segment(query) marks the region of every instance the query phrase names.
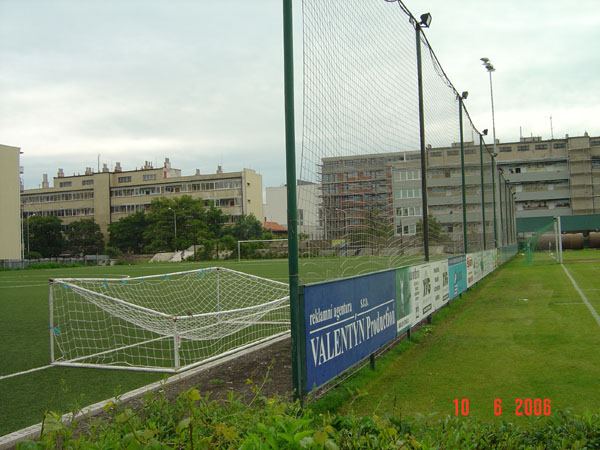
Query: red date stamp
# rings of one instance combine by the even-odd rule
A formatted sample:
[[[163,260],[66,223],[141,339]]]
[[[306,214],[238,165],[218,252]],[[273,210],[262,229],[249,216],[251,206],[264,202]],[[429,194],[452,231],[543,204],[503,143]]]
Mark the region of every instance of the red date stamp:
[[[530,417],[551,416],[551,399],[547,398],[514,398],[514,404],[509,406],[508,410],[517,417]],[[454,415],[465,417],[470,415],[470,400],[467,398],[453,399],[454,411]],[[505,411],[505,407],[502,398],[496,398],[493,402],[493,412],[495,416],[502,416]]]

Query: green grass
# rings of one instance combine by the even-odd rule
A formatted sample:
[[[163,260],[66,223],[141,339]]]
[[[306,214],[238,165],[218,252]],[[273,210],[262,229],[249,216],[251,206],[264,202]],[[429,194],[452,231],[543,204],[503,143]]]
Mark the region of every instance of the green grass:
[[[2,360],[0,367],[0,376],[49,365],[48,279],[66,277],[115,277],[126,275],[132,277],[182,271],[218,265],[287,283],[288,272],[287,259],[276,260],[230,261],[199,263],[164,263],[114,266],[110,267],[74,267],[28,270],[14,270],[0,272],[0,353]],[[165,375],[154,373],[144,373],[119,370],[100,370],[58,367],[43,370],[0,381],[0,403],[2,410],[0,417],[0,436],[40,421],[45,411],[50,410],[64,412],[99,401],[161,379]],[[334,274],[348,276],[367,271],[382,270],[389,262],[389,258],[367,257],[343,258],[332,257],[319,259],[302,260],[303,279],[308,282],[321,280]]]
[[[405,412],[449,414],[453,397],[470,397],[474,414],[487,417],[489,399],[495,396],[508,400],[518,396],[550,396],[556,407],[570,407],[581,410],[600,401],[600,394],[590,388],[600,375],[600,364],[597,349],[600,342],[597,326],[571,287],[560,266],[552,265],[525,267],[521,261],[515,261],[436,316],[432,333],[422,333],[419,344],[402,344],[379,362],[376,377],[368,373],[363,390],[371,394],[352,403],[346,398],[338,398],[337,403],[347,409],[361,407],[365,413],[396,407]],[[0,272],[0,376],[47,365],[49,361],[48,301],[48,278],[138,276],[172,272],[216,265],[212,263],[167,263],[106,267],[80,267]],[[102,400],[160,379],[164,375],[116,370],[100,370],[54,367],[45,370],[0,381],[0,435],[39,422],[46,410],[64,412]],[[317,281],[335,274],[346,276],[385,268],[388,258],[358,257],[302,261],[305,281]],[[222,266],[281,281],[287,282],[287,260],[258,260],[218,262]],[[573,274],[590,299],[598,300],[597,270],[590,262],[568,264]],[[597,254],[586,251],[573,258],[565,251],[565,259],[593,258]]]
[[[493,413],[493,399],[502,398],[504,407],[503,419],[518,420],[514,413],[515,398],[550,398],[554,410],[572,409],[576,412],[596,410],[600,404],[600,390],[597,383],[600,378],[600,330],[559,265],[524,266],[522,258],[516,258],[434,317],[433,325],[419,332],[415,341],[402,343],[380,359],[376,371],[365,368],[339,388],[332,391],[315,405],[318,410],[337,409],[369,415],[401,414],[406,415],[422,414],[440,417],[454,414],[453,399],[470,399],[470,415],[483,420],[498,420]],[[597,264],[568,264],[589,292],[600,292]]]

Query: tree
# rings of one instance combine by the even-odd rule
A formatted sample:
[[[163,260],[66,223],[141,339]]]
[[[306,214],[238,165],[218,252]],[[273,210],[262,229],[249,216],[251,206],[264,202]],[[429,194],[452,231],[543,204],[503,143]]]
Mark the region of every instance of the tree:
[[[64,249],[64,240],[61,228],[62,224],[61,220],[55,216],[32,216],[27,219],[28,223],[29,237],[29,247],[31,251],[35,251],[40,253],[42,257],[55,257],[60,255]]]
[[[81,219],[67,225],[65,233],[66,241],[66,249],[73,254],[82,255],[102,253],[104,249],[104,240],[99,225],[92,219]]]
[[[109,231],[110,237],[109,242],[109,246],[117,248],[122,252],[131,253],[141,253],[145,247],[144,233],[148,223],[147,218],[144,212],[137,212],[133,214],[120,219],[120,220],[109,225]]]
[[[431,243],[435,243],[439,244],[444,242],[448,237],[443,228],[442,224],[433,216],[429,216],[428,220],[429,238]],[[417,236],[423,239],[423,224],[422,220],[418,220],[416,227]]]
[[[160,198],[153,200],[146,214],[148,225],[143,234],[145,242],[145,250],[150,252],[182,250],[200,242],[209,232],[207,221],[207,215],[202,199],[194,199],[189,196],[183,196],[174,199]]]
[[[239,220],[231,227],[231,234],[238,240],[249,240],[262,239],[264,230],[260,221],[252,214],[248,215],[244,215],[240,216]]]

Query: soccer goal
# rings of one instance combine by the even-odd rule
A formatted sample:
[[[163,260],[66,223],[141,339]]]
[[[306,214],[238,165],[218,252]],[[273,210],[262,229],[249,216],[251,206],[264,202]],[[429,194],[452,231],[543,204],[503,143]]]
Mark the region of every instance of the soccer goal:
[[[555,263],[562,263],[562,246],[560,217],[548,220],[545,224],[534,230],[523,234],[521,241],[521,248],[524,253],[526,263],[530,265],[534,264]]]
[[[49,298],[51,351],[51,363],[59,365],[172,372],[181,371],[284,335],[290,330],[289,295],[287,284],[219,267],[133,278],[66,278],[50,280]]]

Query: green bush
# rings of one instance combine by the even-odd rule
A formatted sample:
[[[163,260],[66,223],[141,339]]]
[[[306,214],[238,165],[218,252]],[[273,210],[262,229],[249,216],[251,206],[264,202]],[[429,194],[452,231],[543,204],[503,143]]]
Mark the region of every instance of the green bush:
[[[28,259],[41,259],[42,257],[41,253],[40,253],[36,251],[30,251],[25,253],[25,258]]]
[[[600,448],[600,414],[577,416],[563,411],[548,418],[533,419],[526,428],[505,422],[491,424],[463,418],[427,419],[423,418],[371,417],[346,416],[327,413],[318,415],[309,408],[301,409],[298,404],[264,397],[254,388],[255,397],[245,404],[232,393],[226,401],[214,401],[208,396],[202,396],[197,389],[190,389],[171,402],[161,393],[147,395],[142,408],[137,411],[125,405],[110,403],[105,407],[107,418],[95,420],[78,428],[77,423],[68,426],[61,423],[59,415],[52,413],[45,416],[40,440],[20,443],[18,449],[44,449],[63,448],[86,449],[121,448],[136,449],[141,448],[238,449],[419,449],[436,448],[485,449],[489,448],[504,449],[527,448],[537,449]]]

